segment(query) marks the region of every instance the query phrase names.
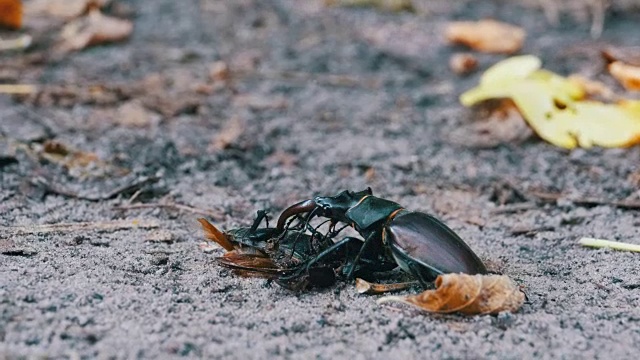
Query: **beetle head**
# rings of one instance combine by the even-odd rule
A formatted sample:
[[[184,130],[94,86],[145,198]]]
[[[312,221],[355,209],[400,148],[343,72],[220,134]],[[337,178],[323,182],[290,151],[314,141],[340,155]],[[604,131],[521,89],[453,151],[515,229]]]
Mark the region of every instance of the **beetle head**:
[[[322,216],[349,223],[352,222],[346,217],[346,212],[351,208],[358,204],[364,197],[372,195],[371,187],[359,192],[355,192],[347,190],[341,192],[335,196],[327,197],[316,197],[314,200],[317,206],[317,212]]]

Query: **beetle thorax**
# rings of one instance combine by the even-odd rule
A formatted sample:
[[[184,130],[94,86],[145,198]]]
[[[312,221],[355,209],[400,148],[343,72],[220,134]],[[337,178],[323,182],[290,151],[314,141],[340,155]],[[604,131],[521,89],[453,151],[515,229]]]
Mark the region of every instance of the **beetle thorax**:
[[[398,203],[372,196],[367,196],[360,201],[354,206],[348,209],[346,213],[346,216],[354,226],[354,227],[359,233],[367,232],[372,226],[380,228],[379,224],[386,221],[393,213],[402,208]]]

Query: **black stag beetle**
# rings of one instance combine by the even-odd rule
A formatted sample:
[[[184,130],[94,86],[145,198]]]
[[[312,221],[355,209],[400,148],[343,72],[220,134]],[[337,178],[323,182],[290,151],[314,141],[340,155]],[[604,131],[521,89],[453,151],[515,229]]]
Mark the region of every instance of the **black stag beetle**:
[[[362,258],[375,258],[377,254],[398,265],[405,271],[413,275],[426,288],[439,274],[452,273],[483,274],[488,272],[482,261],[456,233],[435,217],[424,213],[405,210],[401,205],[391,201],[373,196],[370,188],[360,192],[344,191],[333,197],[317,197],[297,203],[284,210],[278,220],[277,229],[282,232],[287,226],[288,219],[299,214],[307,213],[307,221],[316,216],[330,218],[334,226],[339,222],[345,223],[353,227],[364,239],[359,251],[352,263],[353,265],[347,275],[347,279],[352,279],[355,268]],[[333,250],[343,246],[356,238],[345,238],[324,251],[310,262],[315,262]]]
[[[283,287],[293,290],[300,290],[310,287],[325,287],[333,285],[338,277],[344,276],[344,269],[354,267],[350,264],[359,252],[362,242],[354,242],[334,251],[325,252],[333,245],[332,237],[322,234],[304,224],[289,226],[283,231],[268,226],[267,212],[260,210],[251,227],[244,227],[221,231],[205,219],[198,219],[208,240],[215,242],[227,251],[224,255],[215,259],[218,264],[242,275],[262,277],[274,280]],[[259,226],[263,220],[267,221],[266,227]],[[364,265],[357,268],[363,269]]]

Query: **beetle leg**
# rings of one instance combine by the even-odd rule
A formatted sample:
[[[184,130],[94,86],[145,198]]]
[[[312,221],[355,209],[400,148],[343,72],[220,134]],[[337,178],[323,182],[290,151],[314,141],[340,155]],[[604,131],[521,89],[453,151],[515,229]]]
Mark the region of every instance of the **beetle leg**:
[[[422,274],[419,268],[419,265],[412,261],[407,261],[406,265],[410,271],[411,275],[413,275],[419,282],[423,288],[427,288],[432,287],[433,283],[425,279]]]
[[[312,211],[308,213],[303,226],[303,229],[307,229],[310,225],[308,224],[315,214],[315,210],[318,209],[314,207]],[[294,240],[291,253],[290,255],[290,259],[293,258],[293,253],[294,255],[296,245],[301,236],[302,232],[298,233],[298,234]],[[313,232],[312,235],[313,237]]]
[[[359,239],[351,237],[346,237],[323,251],[319,254],[306,265],[305,267],[307,270],[314,264],[324,257],[337,250],[338,249],[351,241],[355,240],[359,241]]]
[[[311,227],[311,225],[309,225],[310,230],[312,235],[312,239],[317,236],[320,238],[320,242],[324,240],[326,236],[326,234],[322,234],[318,232],[318,229],[325,224],[331,220],[327,220],[320,223],[320,224],[315,227]],[[310,242],[311,247],[314,252],[316,251],[316,247],[313,240]]]
[[[301,266],[299,270],[295,271],[293,274],[279,278],[282,280],[289,280],[301,275],[303,272],[308,271],[311,266],[319,261],[326,256],[337,250],[343,246],[351,241],[355,240],[360,241],[359,239],[351,237],[346,237],[324,250],[306,263]]]
[[[258,209],[256,218],[253,223],[250,229],[250,233],[254,233],[257,229],[259,225],[262,221],[263,219],[266,220],[266,224],[268,229],[268,220],[267,211],[265,210],[259,210]]]
[[[350,280],[353,279],[353,275],[356,268],[356,266],[363,254],[367,246],[368,245],[373,242],[373,240],[375,237],[376,233],[374,232],[365,239],[360,250],[354,259],[352,267],[349,271],[346,278]]]

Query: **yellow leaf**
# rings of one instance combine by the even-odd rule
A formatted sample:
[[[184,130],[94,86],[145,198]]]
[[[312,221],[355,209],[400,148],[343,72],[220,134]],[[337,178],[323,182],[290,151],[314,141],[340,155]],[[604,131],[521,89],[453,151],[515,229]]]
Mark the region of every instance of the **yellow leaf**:
[[[462,94],[460,100],[463,105],[470,106],[489,99],[502,98],[510,98],[515,104],[533,130],[543,139],[557,146],[570,149],[578,146],[587,148],[592,146],[613,147],[625,147],[640,143],[640,101],[629,101],[613,104],[584,100],[587,91],[581,84],[546,70],[539,69],[539,59],[531,56],[520,56],[505,60],[488,69],[481,79],[479,86]]]
[[[485,71],[481,77],[480,84],[492,84],[523,79],[527,77],[536,70],[540,69],[542,64],[540,59],[532,55],[521,55],[512,57],[499,62]]]
[[[498,63],[492,66],[483,73],[480,80],[480,86],[470,90],[461,95],[460,100],[463,105],[470,106],[482,101],[489,99],[510,97],[512,91],[511,86],[517,84],[528,77],[541,67],[541,61],[537,57],[530,55],[523,55],[509,58]]]

